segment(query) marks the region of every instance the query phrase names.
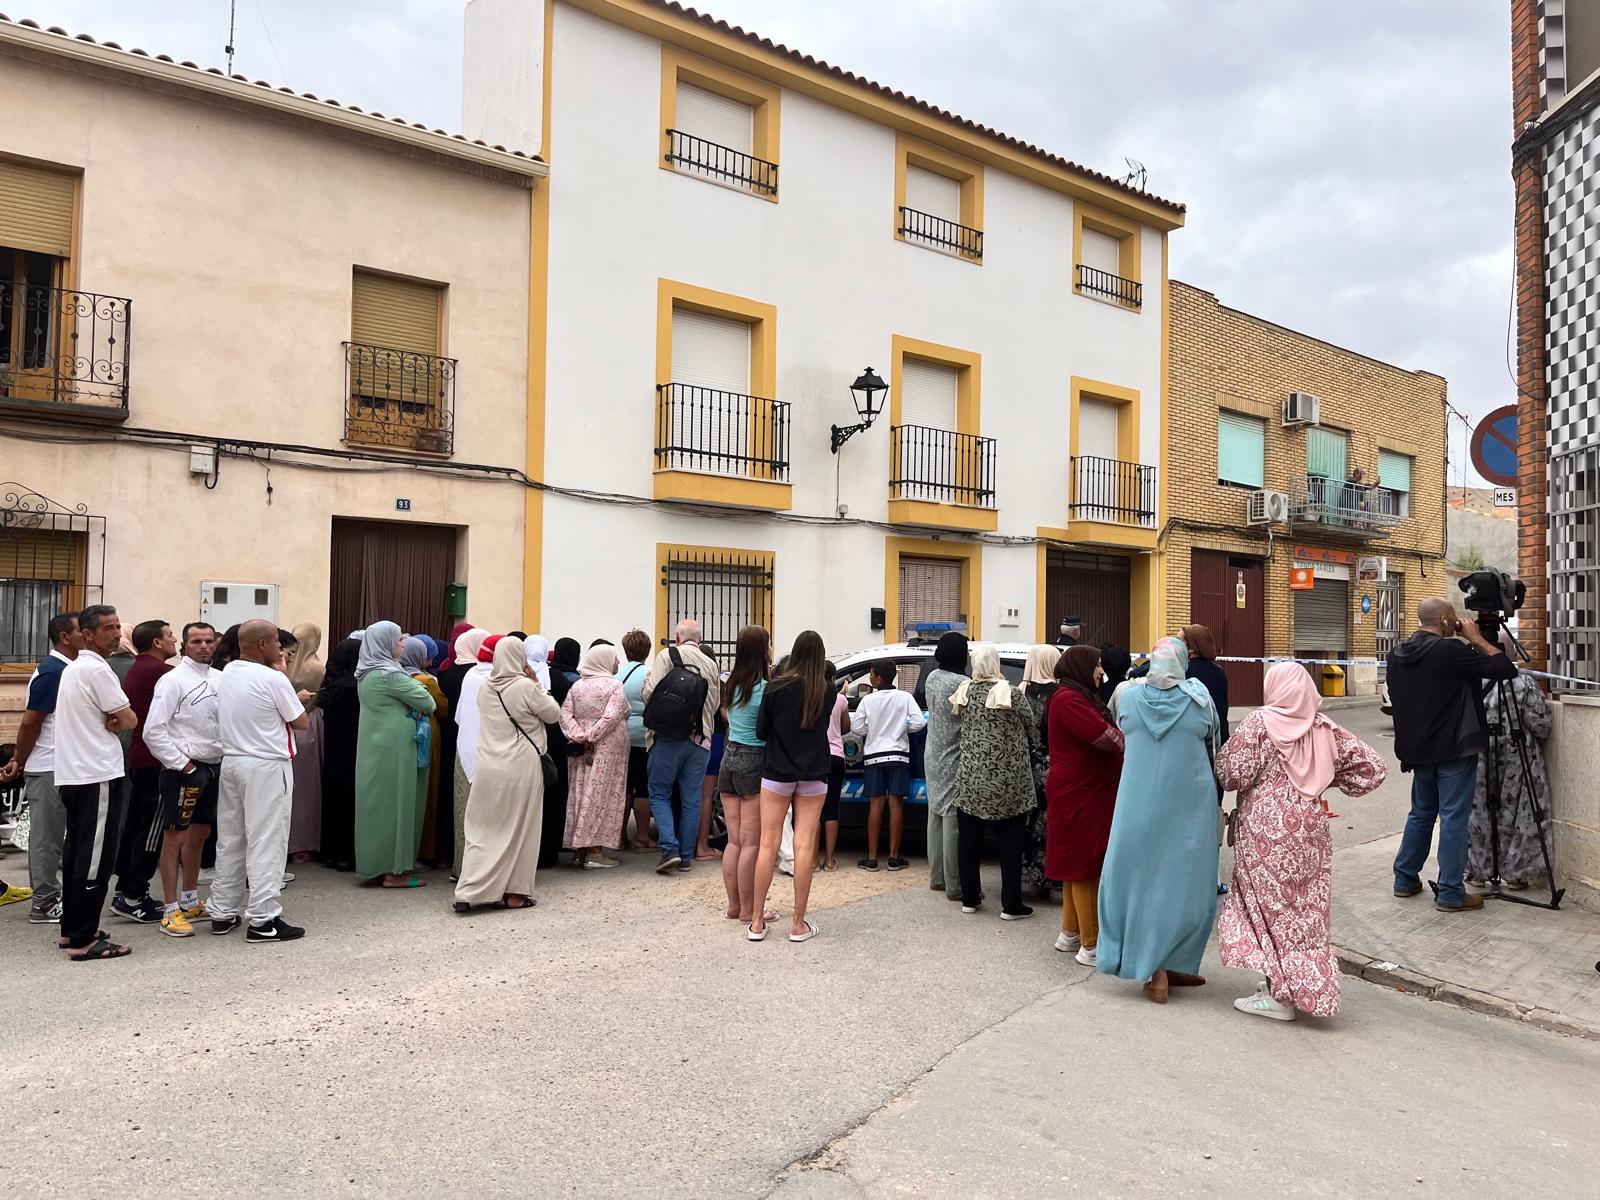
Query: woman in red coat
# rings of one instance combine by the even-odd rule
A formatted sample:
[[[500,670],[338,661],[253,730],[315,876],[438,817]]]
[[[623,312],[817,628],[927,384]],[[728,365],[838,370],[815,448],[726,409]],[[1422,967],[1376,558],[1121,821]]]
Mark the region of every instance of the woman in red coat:
[[[1046,781],[1047,813],[1046,878],[1063,881],[1062,930],[1055,943],[1056,950],[1076,954],[1077,961],[1087,966],[1096,965],[1098,883],[1108,843],[1123,759],[1124,738],[1099,694],[1098,685],[1103,676],[1099,650],[1083,645],[1070,647],[1062,654],[1054,673],[1061,686],[1050,700],[1048,710],[1049,768]]]

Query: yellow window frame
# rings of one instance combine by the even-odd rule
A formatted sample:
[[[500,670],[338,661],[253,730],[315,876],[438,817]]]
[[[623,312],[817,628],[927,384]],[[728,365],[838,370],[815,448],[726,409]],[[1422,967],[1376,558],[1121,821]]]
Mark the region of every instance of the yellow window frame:
[[[776,588],[775,551],[768,550],[672,543],[657,543],[655,580],[657,589],[655,629],[657,646],[669,644],[672,631],[669,627],[670,597],[665,575],[669,561],[690,554],[735,558],[742,560],[728,565],[764,570],[771,576],[772,586],[766,605],[766,628],[776,641]]]
[[[892,536],[885,539],[885,584],[884,589],[885,627],[891,641],[902,638],[899,595],[901,558],[905,557],[938,559],[962,563],[961,604],[967,619],[969,639],[978,640],[981,636],[982,571],[982,544]]]
[[[1074,293],[1084,294],[1078,279],[1078,267],[1082,265],[1083,232],[1086,228],[1117,239],[1119,247],[1119,277],[1133,283],[1141,283],[1141,251],[1142,227],[1136,223],[1077,201],[1074,205],[1074,215],[1072,248]],[[1101,298],[1089,292],[1091,298]]]
[[[895,184],[894,204],[891,215],[893,233],[896,240],[922,246],[922,242],[901,234],[900,209],[906,205],[908,166],[916,166],[956,181],[960,187],[960,224],[981,233],[984,227],[984,169],[981,164],[925,142],[897,133],[896,142]],[[949,256],[980,266],[983,258],[953,253]]]
[[[753,110],[752,155],[780,167],[779,185],[772,193],[739,187],[730,188],[776,204],[781,192],[780,133],[781,121],[781,87],[663,44],[661,60],[660,129],[659,168],[671,173],[682,174],[668,158],[671,151],[671,140],[667,131],[676,127],[678,84],[685,82],[750,106]]]

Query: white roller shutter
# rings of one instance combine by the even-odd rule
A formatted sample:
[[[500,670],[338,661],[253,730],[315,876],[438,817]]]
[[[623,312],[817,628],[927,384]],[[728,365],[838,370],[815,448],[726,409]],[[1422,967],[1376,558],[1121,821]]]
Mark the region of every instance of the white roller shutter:
[[[1120,242],[1114,237],[1086,227],[1082,229],[1080,247],[1082,265],[1120,277]]]
[[[681,132],[747,155],[753,153],[753,109],[749,105],[688,83],[680,82],[677,89],[675,127]]]
[[[903,362],[901,386],[901,425],[918,425],[941,430],[955,430],[958,404],[959,372],[957,368],[907,357]]]
[[[749,325],[744,322],[675,307],[672,319],[672,382],[744,394],[748,394],[751,351]]]
[[[1294,646],[1297,651],[1315,651],[1345,654],[1348,649],[1349,581],[1319,577],[1311,590],[1294,592]]]
[[[965,621],[967,615],[961,611],[961,591],[963,564],[957,561],[903,557],[900,561],[900,630],[892,631],[897,636],[903,635],[906,628],[919,622],[938,621]]]
[[[905,191],[905,203],[908,208],[953,222],[960,223],[960,185],[958,181],[909,163],[906,168]]]
[[[1079,402],[1078,456],[1084,457],[1090,456],[1116,460],[1118,452],[1118,405],[1084,397]]]

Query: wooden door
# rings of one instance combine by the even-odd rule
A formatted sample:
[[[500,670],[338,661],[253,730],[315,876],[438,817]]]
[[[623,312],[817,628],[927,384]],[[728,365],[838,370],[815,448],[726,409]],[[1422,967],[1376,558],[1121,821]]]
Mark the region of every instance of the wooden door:
[[[1261,559],[1210,551],[1192,551],[1191,622],[1209,627],[1216,638],[1219,655],[1258,658],[1264,656],[1265,642],[1264,565]],[[1253,706],[1262,704],[1264,668],[1261,663],[1222,663],[1229,682],[1230,705]]]

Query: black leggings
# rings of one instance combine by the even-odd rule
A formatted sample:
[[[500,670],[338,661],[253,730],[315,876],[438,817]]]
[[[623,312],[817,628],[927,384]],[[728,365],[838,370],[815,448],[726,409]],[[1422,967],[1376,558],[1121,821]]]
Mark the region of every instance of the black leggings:
[[[1001,907],[1003,912],[1014,913],[1022,909],[1022,855],[1026,824],[1026,813],[992,822],[957,809],[959,876],[964,907],[970,906],[981,893],[980,868],[985,827],[993,826],[997,833],[1001,874]]]

